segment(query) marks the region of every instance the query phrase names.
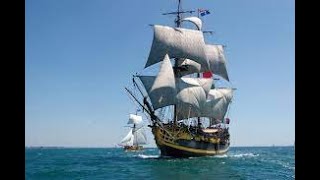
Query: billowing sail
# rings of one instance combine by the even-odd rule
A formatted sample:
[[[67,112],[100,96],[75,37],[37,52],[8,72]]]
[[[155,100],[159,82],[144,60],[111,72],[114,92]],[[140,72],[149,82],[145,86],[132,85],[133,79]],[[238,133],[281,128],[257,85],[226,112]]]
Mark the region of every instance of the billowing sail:
[[[191,85],[202,87],[206,94],[206,96],[209,92],[212,86],[213,82],[213,80],[209,78],[192,78],[182,77],[180,81],[182,81],[179,83],[183,83],[184,82]]]
[[[122,139],[121,144],[121,145],[128,146],[132,146],[133,145],[134,137],[132,133],[132,128],[127,135]]]
[[[182,78],[178,80],[177,86],[178,92],[176,96],[177,100],[176,102],[177,106],[181,107],[186,106],[191,107],[199,112],[202,107],[203,103],[205,102],[211,86],[212,86],[213,81],[212,79],[202,78]]]
[[[198,108],[200,108],[200,102],[205,101],[213,82],[213,80],[208,78],[175,78],[175,89],[171,92],[173,93],[168,93],[165,95],[161,93],[161,91],[156,92],[147,90],[148,93],[152,104],[155,110],[159,108],[167,106],[181,103],[185,103],[189,104]],[[152,76],[139,76],[145,86],[146,87],[155,82],[156,77]]]
[[[172,95],[176,94],[176,88],[174,74],[170,60],[168,55],[165,55],[163,62],[162,62],[158,76],[154,77],[155,76],[139,76],[140,79],[145,87],[146,90],[149,96],[154,109],[157,109],[165,106],[172,105],[176,102]]]
[[[183,104],[179,104],[177,107],[177,118],[178,120],[190,118],[195,117],[208,117],[218,119],[220,120],[223,119],[227,111],[229,103],[231,102],[232,96],[232,89],[213,89],[209,91],[209,92],[207,100],[202,101],[204,100],[199,101],[200,107],[201,108],[195,108],[195,107],[185,103]]]
[[[131,114],[129,116],[129,120],[127,124],[140,124],[142,121],[142,116]]]
[[[202,116],[205,117],[210,117],[221,120],[223,119],[228,109],[228,106],[233,96],[233,90],[231,89],[211,89],[208,96],[208,100],[206,103],[204,108],[203,109]]]
[[[202,27],[202,22],[200,18],[196,17],[188,17],[184,18],[180,21],[187,21],[191,22],[196,25],[197,29],[201,31]]]
[[[227,80],[229,80],[226,68],[226,62],[224,54],[223,46],[221,45],[208,45],[210,44],[206,45],[206,52],[210,68],[210,70],[212,73],[220,76]],[[199,73],[206,72],[208,68],[204,67],[200,64],[190,59],[179,59],[178,64],[180,66],[186,66],[188,69],[185,71],[178,72],[180,76],[182,76],[195,73]]]
[[[178,75],[181,77],[187,75],[195,73],[200,73],[206,71],[202,68],[201,64],[198,63],[192,60],[188,59],[184,59],[180,58],[177,63],[179,67],[185,67],[184,70],[180,71],[179,71]]]
[[[135,129],[133,135],[134,135],[134,139],[133,144],[136,145],[142,145],[147,143],[147,138],[144,127],[139,128]]]
[[[141,80],[148,94],[154,109],[156,109],[167,106],[172,105],[179,103],[186,103],[196,107],[200,109],[200,101],[206,100],[207,95],[212,85],[213,81],[212,79],[202,78],[174,78],[173,70],[171,64],[167,55],[166,56],[160,67],[160,71],[156,77],[152,76],[138,76]]]
[[[148,59],[145,68],[161,61],[162,61],[165,55],[168,54],[170,58],[186,58],[191,59],[196,62],[200,64],[205,68],[209,69],[208,61],[205,50],[205,44],[203,34],[201,31],[194,30],[181,28],[174,28],[166,26],[154,25],[154,36],[152,45]]]
[[[176,105],[177,105],[178,112],[177,115],[180,116],[183,114],[188,115],[189,113],[189,109],[192,109],[193,113],[197,113],[197,114],[201,113],[201,109],[203,105],[203,104],[206,100],[206,96],[205,92],[202,88],[198,86],[194,86],[194,87],[185,88],[180,91],[177,96],[178,101],[179,100]]]
[[[208,45],[210,44],[206,45],[206,52],[210,66],[210,69],[212,73],[220,76],[229,81],[229,79],[226,68],[226,63],[223,46],[221,45]]]

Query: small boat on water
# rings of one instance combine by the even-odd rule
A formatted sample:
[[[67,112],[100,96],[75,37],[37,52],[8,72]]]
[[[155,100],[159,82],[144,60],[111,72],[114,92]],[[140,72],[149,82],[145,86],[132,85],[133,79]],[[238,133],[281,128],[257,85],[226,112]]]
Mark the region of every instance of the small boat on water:
[[[122,140],[119,145],[122,146],[125,151],[139,151],[143,150],[143,145],[147,143],[147,139],[144,126],[143,127],[143,123],[142,116],[132,114],[129,115],[129,120],[127,124],[133,124],[128,133]]]

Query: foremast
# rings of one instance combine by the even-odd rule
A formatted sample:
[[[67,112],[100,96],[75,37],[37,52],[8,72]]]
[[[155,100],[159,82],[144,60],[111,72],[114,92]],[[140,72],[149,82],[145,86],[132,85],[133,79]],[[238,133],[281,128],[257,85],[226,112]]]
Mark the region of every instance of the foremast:
[[[181,25],[180,26],[181,21],[180,23],[181,19],[181,0],[178,0],[178,4],[177,17],[175,23],[176,23],[176,27],[180,27]],[[175,63],[173,68],[174,70],[174,75],[176,79],[178,72],[178,58],[175,58]],[[174,103],[174,112],[173,121],[174,123],[172,124],[177,125],[177,107]]]
[[[178,0],[178,5],[177,10],[176,12],[164,13],[163,15],[175,14],[177,15],[175,21],[175,26],[179,28],[181,25],[182,14],[187,13],[192,13],[195,11],[182,11],[181,2],[181,0]],[[174,73],[174,77],[177,78],[178,78],[179,69],[179,65],[178,62],[179,58],[174,58],[175,62],[173,67]],[[173,105],[174,107],[173,124],[176,125],[177,125],[177,105],[175,104]]]

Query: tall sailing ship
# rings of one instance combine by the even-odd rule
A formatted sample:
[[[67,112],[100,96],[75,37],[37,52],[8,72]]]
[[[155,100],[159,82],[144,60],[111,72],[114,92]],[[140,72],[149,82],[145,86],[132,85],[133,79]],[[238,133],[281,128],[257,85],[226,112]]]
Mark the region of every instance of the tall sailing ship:
[[[186,13],[191,14],[196,11],[183,11],[179,0],[177,11],[164,14],[176,15],[175,23],[175,27],[171,27],[166,25],[152,25],[154,32],[153,40],[148,58],[144,68],[152,67],[159,67],[158,72],[154,75],[146,75],[140,73],[133,76],[133,88],[129,89],[125,88],[134,101],[143,111],[148,118],[151,130],[157,146],[160,150],[162,156],[183,157],[216,155],[223,154],[228,151],[230,144],[230,137],[228,124],[230,120],[226,116],[230,104],[233,97],[233,92],[234,88],[231,87],[226,66],[226,62],[223,45],[215,44],[209,44],[205,43],[204,34],[209,31],[202,31],[202,22],[200,15],[210,14],[208,10],[198,10],[198,16],[182,17]],[[187,23],[192,23],[195,27],[187,28],[181,27]],[[220,84],[219,88],[216,84]]]
[[[127,135],[124,137],[119,145],[123,147],[125,151],[136,151],[143,150],[143,145],[147,143],[147,139],[144,127],[143,125],[142,116],[131,114],[129,115],[129,119],[127,124],[133,124],[133,127],[131,127]]]

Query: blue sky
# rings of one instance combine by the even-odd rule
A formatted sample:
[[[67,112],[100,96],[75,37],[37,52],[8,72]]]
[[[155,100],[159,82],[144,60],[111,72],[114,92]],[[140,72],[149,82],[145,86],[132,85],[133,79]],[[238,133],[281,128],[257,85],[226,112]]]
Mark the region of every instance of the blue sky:
[[[26,71],[25,78],[26,82],[25,93],[26,102],[25,107],[25,146],[71,146],[94,147],[112,147],[120,141],[126,134],[128,130],[125,126],[128,118],[128,114],[134,111],[135,107],[125,92],[124,87],[130,85],[132,74],[142,71],[151,46],[153,33],[149,24],[173,25],[174,16],[163,16],[162,13],[175,10],[177,5],[177,0],[166,0],[156,1],[144,0],[128,1],[120,0],[116,1],[94,0],[26,0],[25,29],[25,57]],[[231,0],[227,1],[217,0],[183,0],[183,9],[208,8],[212,14],[203,17],[204,23],[204,30],[214,30],[214,36],[207,36],[207,42],[227,45],[226,52],[230,80],[237,89],[229,114],[230,120],[231,146],[290,145],[294,143],[295,133],[295,5],[293,0]],[[149,146],[155,146],[152,135],[148,132]]]

